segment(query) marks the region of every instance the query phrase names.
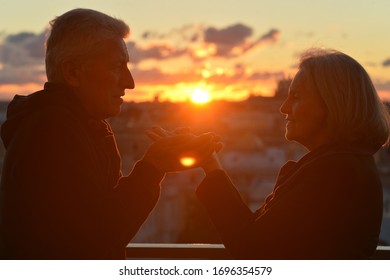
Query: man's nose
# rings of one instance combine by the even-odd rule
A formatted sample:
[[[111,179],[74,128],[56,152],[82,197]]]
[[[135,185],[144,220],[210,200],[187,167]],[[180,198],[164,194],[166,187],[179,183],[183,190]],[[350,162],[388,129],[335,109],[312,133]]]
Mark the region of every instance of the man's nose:
[[[135,87],[135,83],[132,75],[129,69],[127,69],[124,74],[122,78],[123,82],[123,86],[127,89],[134,89]]]

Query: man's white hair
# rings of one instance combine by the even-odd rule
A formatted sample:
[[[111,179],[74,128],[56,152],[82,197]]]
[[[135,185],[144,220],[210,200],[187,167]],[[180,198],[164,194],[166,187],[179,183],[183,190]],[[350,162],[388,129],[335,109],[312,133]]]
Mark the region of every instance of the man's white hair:
[[[46,73],[49,82],[63,82],[63,77],[61,67],[64,62],[69,61],[80,64],[92,57],[98,53],[100,44],[102,41],[114,38],[126,38],[130,31],[128,25],[121,20],[112,17],[97,11],[89,9],[75,9],[67,12],[51,21],[51,31],[46,43]]]

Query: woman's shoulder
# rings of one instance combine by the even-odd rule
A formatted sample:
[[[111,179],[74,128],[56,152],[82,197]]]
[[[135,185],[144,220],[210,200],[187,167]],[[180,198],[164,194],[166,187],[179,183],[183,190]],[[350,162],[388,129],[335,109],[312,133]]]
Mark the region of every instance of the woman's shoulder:
[[[332,183],[335,186],[342,184],[346,186],[346,184],[357,187],[360,185],[363,186],[370,184],[380,184],[379,174],[375,162],[373,155],[369,150],[370,149],[359,147],[361,148],[341,149],[336,149],[327,151],[313,158],[301,167],[302,171],[300,177],[312,178],[309,180],[314,180],[328,185]]]
[[[321,149],[312,152],[308,154],[306,158],[302,158],[302,165],[313,166],[325,166],[332,169],[336,169],[341,167],[346,168],[357,165],[374,164],[375,166],[374,158],[373,156],[378,149],[378,148],[365,143],[352,142],[350,143],[345,143],[330,145]]]

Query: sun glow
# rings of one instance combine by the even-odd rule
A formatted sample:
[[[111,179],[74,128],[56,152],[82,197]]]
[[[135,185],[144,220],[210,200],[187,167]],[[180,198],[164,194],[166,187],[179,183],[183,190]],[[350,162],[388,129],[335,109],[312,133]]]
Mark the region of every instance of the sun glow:
[[[183,166],[188,167],[192,166],[194,165],[196,161],[195,158],[191,157],[182,157],[181,159],[180,157],[180,162]]]
[[[201,89],[198,88],[194,90],[191,96],[191,101],[194,103],[199,104],[203,104],[207,103],[211,101],[211,97],[209,93]]]

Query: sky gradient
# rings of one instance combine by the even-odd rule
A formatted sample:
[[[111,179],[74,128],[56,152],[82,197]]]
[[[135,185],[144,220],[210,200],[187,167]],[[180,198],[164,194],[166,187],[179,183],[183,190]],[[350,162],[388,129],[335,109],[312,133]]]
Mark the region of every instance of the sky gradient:
[[[306,0],[289,1],[277,0],[270,1],[252,0],[200,0],[196,1],[176,0],[161,0],[59,1],[0,1],[0,99],[9,100],[14,94],[27,94],[41,88],[46,79],[44,65],[44,42],[49,20],[69,10],[78,7],[95,9],[124,20],[130,26],[131,36],[126,40],[131,61],[129,65],[136,83],[136,89],[127,91],[126,99],[136,101],[152,100],[157,97],[161,100],[186,101],[196,89],[206,91],[215,99],[241,100],[252,94],[272,95],[278,80],[294,76],[299,54],[306,49],[312,47],[334,48],[352,56],[366,68],[382,98],[390,100],[390,21],[388,17],[390,1]]]

